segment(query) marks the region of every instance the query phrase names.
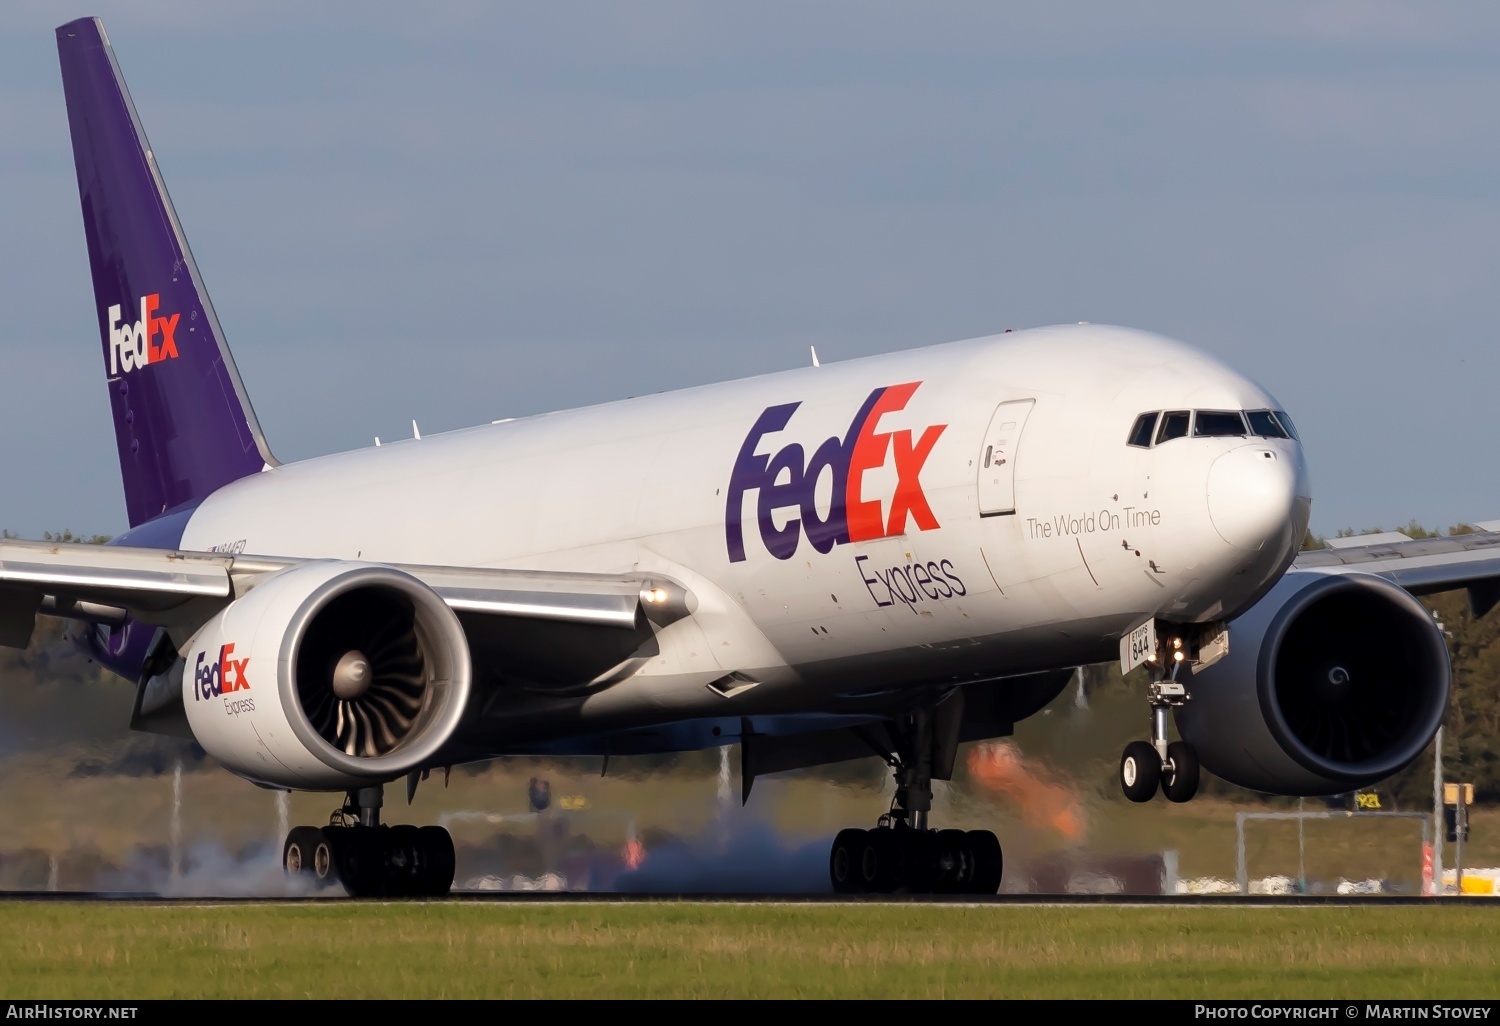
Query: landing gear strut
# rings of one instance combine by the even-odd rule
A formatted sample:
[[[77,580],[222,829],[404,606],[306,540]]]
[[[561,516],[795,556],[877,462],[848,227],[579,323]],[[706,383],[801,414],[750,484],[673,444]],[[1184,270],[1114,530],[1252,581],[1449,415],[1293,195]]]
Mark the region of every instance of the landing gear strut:
[[[1147,693],[1151,714],[1151,742],[1135,741],[1127,745],[1121,757],[1119,778],[1123,793],[1131,801],[1141,803],[1150,801],[1160,789],[1171,802],[1180,803],[1192,800],[1199,786],[1199,763],[1195,749],[1185,741],[1168,742],[1169,711],[1186,703],[1191,697],[1185,684],[1176,679],[1185,656],[1180,637],[1162,641],[1150,662],[1152,677]]]
[[[891,766],[898,787],[890,810],[873,830],[845,829],[836,836],[830,852],[830,877],[836,893],[918,893],[995,894],[1001,881],[1003,861],[1000,843],[991,831],[929,830],[933,779],[950,779],[957,743],[957,728],[962,716],[962,693],[955,693],[934,708],[922,710],[887,725],[879,744],[873,736],[869,740]]]
[[[379,785],[349,792],[342,807],[333,814],[327,827],[300,826],[290,830],[283,849],[283,865],[287,875],[323,888],[340,882],[350,896],[434,897],[448,894],[455,871],[455,851],[449,831],[439,826],[381,825],[382,789]]]

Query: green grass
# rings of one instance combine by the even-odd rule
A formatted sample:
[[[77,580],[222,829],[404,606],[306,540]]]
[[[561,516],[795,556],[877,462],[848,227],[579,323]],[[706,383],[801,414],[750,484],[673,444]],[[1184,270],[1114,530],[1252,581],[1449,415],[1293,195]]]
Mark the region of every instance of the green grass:
[[[1044,997],[1429,999],[1499,997],[1500,920],[1489,909],[1456,907],[1314,908],[1098,908],[679,904],[609,905],[338,904],[259,906],[129,906],[21,903],[0,905],[0,992],[12,999],[310,997]]]

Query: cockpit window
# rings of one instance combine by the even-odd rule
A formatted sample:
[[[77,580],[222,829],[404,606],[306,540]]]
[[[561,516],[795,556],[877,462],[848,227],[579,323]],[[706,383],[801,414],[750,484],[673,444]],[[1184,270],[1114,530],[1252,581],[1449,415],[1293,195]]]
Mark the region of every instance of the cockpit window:
[[[1275,416],[1282,426],[1291,437],[1292,439],[1300,441],[1300,437],[1287,413],[1283,411],[1275,411]]]
[[[1270,438],[1286,438],[1290,437],[1288,433],[1281,425],[1274,414],[1268,410],[1247,411],[1246,416],[1252,433],[1259,437]]]
[[[1159,413],[1154,411],[1149,413],[1142,414],[1136,421],[1130,433],[1128,445],[1146,448],[1150,447],[1153,433]]]
[[[1193,433],[1195,437],[1223,437],[1244,436],[1248,434],[1244,419],[1238,411],[1206,411],[1200,410],[1195,413]]]
[[[1156,442],[1160,444],[1168,440],[1183,437],[1188,434],[1189,421],[1190,415],[1188,411],[1169,411],[1162,416],[1160,428],[1157,435]]]

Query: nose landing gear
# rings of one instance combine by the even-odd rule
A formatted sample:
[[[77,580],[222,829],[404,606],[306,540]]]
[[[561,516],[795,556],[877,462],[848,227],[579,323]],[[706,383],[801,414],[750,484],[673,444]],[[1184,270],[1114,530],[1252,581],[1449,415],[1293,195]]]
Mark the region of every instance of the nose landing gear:
[[[283,848],[283,865],[287,876],[324,889],[340,882],[350,896],[437,897],[449,893],[455,870],[455,851],[449,831],[439,826],[383,825],[379,822],[382,789],[378,786],[351,792],[326,827],[299,826],[290,831]]]
[[[1139,803],[1150,801],[1159,790],[1173,803],[1182,803],[1191,800],[1197,792],[1200,775],[1197,754],[1192,745],[1184,741],[1168,742],[1168,710],[1184,705],[1191,697],[1185,684],[1176,679],[1184,658],[1181,638],[1162,642],[1150,663],[1153,680],[1148,686],[1147,696],[1151,711],[1151,742],[1133,741],[1125,747],[1120,763],[1119,776],[1122,791],[1129,800]]]

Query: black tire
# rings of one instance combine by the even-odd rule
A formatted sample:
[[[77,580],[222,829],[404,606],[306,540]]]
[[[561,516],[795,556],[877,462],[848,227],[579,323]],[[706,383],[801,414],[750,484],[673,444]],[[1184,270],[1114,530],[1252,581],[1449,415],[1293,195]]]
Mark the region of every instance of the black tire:
[[[424,894],[425,860],[421,853],[418,827],[410,825],[394,825],[380,832],[382,836],[384,879],[384,893],[394,897],[406,897]]]
[[[1129,800],[1139,803],[1150,801],[1155,795],[1160,785],[1162,767],[1160,758],[1152,744],[1142,741],[1135,741],[1126,746],[1121,759],[1119,777],[1123,793]]]
[[[895,836],[899,843],[901,864],[895,873],[899,888],[907,893],[916,894],[940,893],[939,843],[937,833],[929,830],[906,829],[895,832]]]
[[[363,827],[330,827],[323,830],[330,844],[339,881],[351,897],[375,896],[383,893],[384,873],[384,854],[379,828]]]
[[[967,834],[975,859],[975,871],[969,894],[994,894],[998,892],[1003,872],[1003,855],[999,840],[993,832],[975,830]]]
[[[337,877],[330,845],[322,830],[312,826],[300,826],[292,829],[289,833],[283,848],[283,868],[289,877],[312,882],[320,886],[331,884]]]
[[[898,880],[901,864],[898,840],[889,827],[879,827],[868,832],[860,856],[857,872],[861,893],[887,893],[894,890]]]
[[[1182,740],[1169,744],[1167,764],[1162,773],[1161,786],[1163,792],[1169,800],[1175,803],[1189,802],[1196,794],[1200,781],[1200,767],[1196,752],[1192,745]]]
[[[866,841],[866,832],[858,829],[845,829],[836,836],[830,849],[830,879],[835,893],[847,894],[860,893],[863,889],[859,869]]]
[[[430,897],[441,897],[449,895],[456,871],[456,852],[451,835],[445,828],[437,826],[424,826],[418,830],[418,846],[425,863],[421,877],[422,893]]]
[[[976,855],[968,835],[963,831],[952,829],[937,831],[934,841],[935,851],[933,882],[934,893],[951,894],[971,894],[976,870]]]

